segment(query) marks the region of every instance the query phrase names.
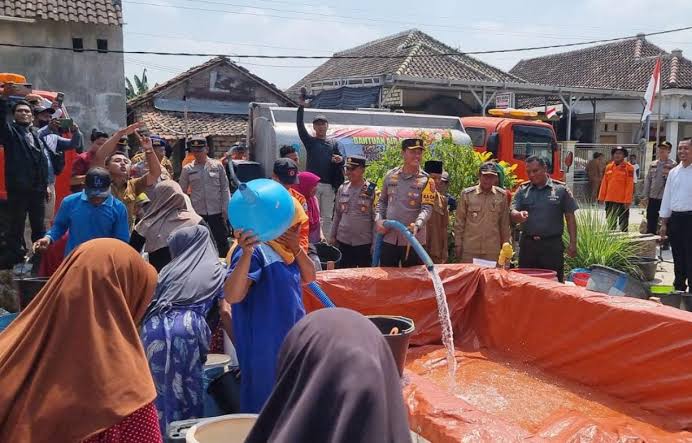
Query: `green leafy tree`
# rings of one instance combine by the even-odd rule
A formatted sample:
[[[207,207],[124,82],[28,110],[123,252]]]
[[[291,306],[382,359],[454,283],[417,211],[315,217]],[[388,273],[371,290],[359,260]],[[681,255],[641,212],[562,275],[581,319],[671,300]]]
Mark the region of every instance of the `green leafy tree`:
[[[146,67],[143,71],[141,78],[136,75],[133,76],[134,84],[126,76],[126,96],[128,100],[129,100],[147,92],[149,88],[147,76],[147,72]]]

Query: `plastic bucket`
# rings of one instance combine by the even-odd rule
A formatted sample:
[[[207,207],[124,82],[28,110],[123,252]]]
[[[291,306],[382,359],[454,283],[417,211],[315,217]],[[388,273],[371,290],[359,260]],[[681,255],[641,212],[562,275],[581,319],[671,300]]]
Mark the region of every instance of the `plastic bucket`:
[[[187,430],[186,439],[186,443],[243,443],[249,434],[256,421],[258,415],[254,414],[231,414],[204,420]]]
[[[551,280],[558,281],[557,272],[553,270],[542,269],[532,268],[515,268],[510,270],[510,271],[538,278],[541,278]]]
[[[367,316],[375,325],[383,335],[391,350],[397,366],[400,376],[403,375],[403,371],[409,344],[411,334],[415,331],[414,321],[409,318],[397,316],[372,315]],[[394,327],[398,328],[398,333],[391,334]]]
[[[216,402],[208,392],[209,385],[216,379],[224,374],[230,362],[230,356],[223,354],[208,354],[203,369],[204,410],[205,417],[215,417],[222,414]]]
[[[689,312],[692,312],[692,294],[690,293],[681,293],[682,302],[681,304],[681,308]]]
[[[7,313],[0,315],[0,332],[1,332],[8,327],[11,322],[20,314],[18,313]]]
[[[647,299],[649,295],[649,291],[640,281],[629,276],[624,272],[601,265],[593,265],[591,275],[587,287],[590,290],[615,296],[619,296],[623,295],[636,298]]]
[[[651,281],[655,279],[658,260],[657,258],[636,257],[631,262],[636,265],[639,269],[644,280],[647,281]]]
[[[679,309],[681,308],[682,298],[682,292],[673,292],[668,294],[662,294],[658,295],[659,299],[660,299],[662,304],[673,307]]]
[[[25,309],[37,294],[43,287],[48,280],[48,277],[28,277],[26,278],[12,278],[15,284],[19,295],[20,307],[21,310]]]
[[[327,268],[327,262],[334,262],[335,267],[339,265],[342,256],[341,252],[337,248],[326,243],[317,243],[314,245],[323,270]]]
[[[588,281],[590,277],[590,273],[584,272],[577,272],[571,277],[576,286],[585,287],[588,285]]]

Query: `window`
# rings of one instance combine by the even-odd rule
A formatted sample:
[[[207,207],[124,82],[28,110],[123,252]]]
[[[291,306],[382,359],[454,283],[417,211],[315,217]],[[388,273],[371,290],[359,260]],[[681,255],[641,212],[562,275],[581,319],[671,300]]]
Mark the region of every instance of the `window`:
[[[97,49],[99,53],[107,53],[108,51],[108,41],[105,39],[98,39],[96,40],[97,44]]]
[[[536,126],[531,126],[517,125],[513,127],[514,144],[513,147],[513,155],[515,160],[524,160],[531,156],[536,156],[544,158],[548,164],[548,172],[553,172],[553,151],[555,146],[553,136],[553,132],[548,128]]]
[[[76,52],[83,52],[84,47],[83,46],[83,39],[81,38],[73,38],[72,41],[73,51]]]
[[[474,147],[481,147],[485,146],[486,132],[485,128],[469,127],[464,128],[471,139],[471,140]]]

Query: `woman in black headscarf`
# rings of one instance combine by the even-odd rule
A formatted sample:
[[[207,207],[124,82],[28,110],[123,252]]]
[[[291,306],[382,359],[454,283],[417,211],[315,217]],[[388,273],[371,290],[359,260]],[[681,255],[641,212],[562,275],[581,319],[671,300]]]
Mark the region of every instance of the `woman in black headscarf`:
[[[278,361],[277,383],[245,443],[271,442],[275,443],[312,441],[326,443],[354,442],[395,443],[411,441],[406,411],[401,390],[401,383],[395,362],[387,343],[377,328],[365,317],[353,311],[339,308],[319,310],[305,317],[290,330],[281,348]]]

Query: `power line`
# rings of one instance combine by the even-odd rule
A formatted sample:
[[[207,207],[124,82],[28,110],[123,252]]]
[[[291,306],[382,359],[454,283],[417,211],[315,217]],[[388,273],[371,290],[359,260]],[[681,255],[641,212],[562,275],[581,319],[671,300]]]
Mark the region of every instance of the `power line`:
[[[278,15],[253,12],[222,9],[212,9],[180,5],[164,4],[125,0],[124,3],[175,9],[180,9],[204,12],[224,13],[229,14],[276,18],[287,20],[315,22],[314,16],[323,17],[317,21],[352,25],[356,24],[367,25],[363,22],[385,23],[408,26],[423,26],[427,28],[438,29],[448,32],[466,33],[471,32],[492,32],[499,35],[518,36],[530,35],[557,39],[590,38],[590,36],[569,36],[531,32],[490,30],[485,28],[467,24],[463,30],[457,25],[446,25],[404,21],[381,18],[342,16],[314,12],[310,12],[308,17],[304,11],[289,10],[241,4],[232,4],[206,0],[194,0],[194,3],[201,3],[251,9],[262,11],[269,11],[292,14],[301,14],[306,16],[301,17]]]
[[[500,53],[523,52],[537,50],[563,48],[613,42],[636,38],[640,36],[650,36],[668,34],[692,29],[692,25],[685,27],[630,36],[593,40],[580,42],[529,47],[476,51],[463,51],[446,52],[435,54],[403,54],[381,55],[301,55],[276,55],[242,54],[194,53],[178,52],[123,50],[113,50],[103,51],[96,48],[85,48],[75,52],[107,52],[119,54],[130,54],[176,56],[215,57],[224,57],[270,59],[390,59],[413,58],[434,58],[456,56],[492,54]],[[65,51],[76,51],[72,48],[40,45],[25,45],[10,43],[0,43],[0,46],[31,49],[45,49]]]

